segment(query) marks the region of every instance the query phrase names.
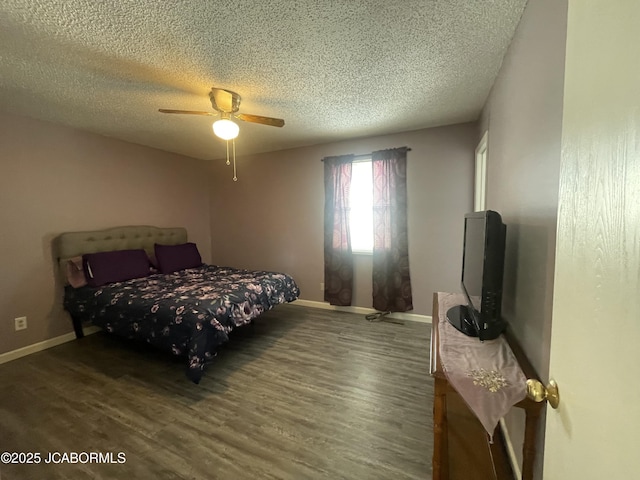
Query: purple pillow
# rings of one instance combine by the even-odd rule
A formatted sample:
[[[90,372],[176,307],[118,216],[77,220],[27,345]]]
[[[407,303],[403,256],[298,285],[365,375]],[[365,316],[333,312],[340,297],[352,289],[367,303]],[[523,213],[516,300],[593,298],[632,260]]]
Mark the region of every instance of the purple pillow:
[[[155,244],[154,247],[158,270],[162,273],[171,273],[180,270],[202,266],[202,260],[198,250],[196,244],[190,242],[177,245],[165,245]]]
[[[108,283],[124,281],[135,278],[145,277],[149,275],[149,260],[144,250],[140,249],[134,250],[125,250],[95,253],[83,255],[83,266],[87,280],[88,286],[97,287]]]

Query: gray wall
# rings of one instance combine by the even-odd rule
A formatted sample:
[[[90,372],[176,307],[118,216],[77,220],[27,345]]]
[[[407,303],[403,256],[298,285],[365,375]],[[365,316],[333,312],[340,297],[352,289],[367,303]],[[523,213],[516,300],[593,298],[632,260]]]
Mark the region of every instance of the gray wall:
[[[0,354],[73,331],[70,320],[62,308],[62,292],[52,259],[51,240],[60,232],[97,229],[119,225],[148,224],[159,226],[185,226],[191,239],[199,244],[204,258],[209,259],[209,196],[205,162],[35,120],[0,113],[0,141],[2,156],[0,163],[0,291]],[[28,316],[28,329],[14,332],[14,317]]]
[[[324,206],[323,157],[349,153],[362,154],[381,149],[404,146],[412,148],[408,155],[408,208],[410,263],[414,301],[414,314],[431,315],[433,291],[459,291],[464,213],[472,210],[473,170],[477,128],[476,123],[470,123],[308,147],[238,158],[238,182],[232,182],[232,170],[220,159],[212,165],[211,186],[211,248],[213,261],[246,268],[279,270],[292,274],[301,287],[301,298],[314,301],[324,301],[320,285],[323,280],[323,212]],[[356,260],[354,306],[371,307],[371,257],[359,256]],[[241,138],[236,148],[241,151]]]
[[[503,314],[539,375],[546,380],[548,376],[556,238],[562,123],[567,0],[530,0],[526,8],[481,117],[478,138],[489,129],[487,173],[487,208],[500,211],[507,226],[507,246],[505,264]],[[516,452],[520,455],[524,424],[523,416],[516,410],[506,418],[507,427],[516,445]],[[538,461],[537,474],[541,479],[541,461]],[[538,451],[542,452],[542,439]]]

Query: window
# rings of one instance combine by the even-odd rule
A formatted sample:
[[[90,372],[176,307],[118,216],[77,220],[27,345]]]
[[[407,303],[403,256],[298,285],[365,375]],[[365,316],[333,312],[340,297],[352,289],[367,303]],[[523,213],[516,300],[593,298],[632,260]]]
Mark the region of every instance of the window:
[[[373,307],[380,311],[405,311],[413,309],[409,268],[406,213],[407,199],[407,146],[372,152],[367,155],[345,155],[324,157],[325,206],[324,215],[324,267],[325,278],[324,299],[332,305],[346,306],[351,304],[353,296],[354,266],[354,252],[381,259],[372,263],[372,281]]]
[[[359,160],[352,163],[352,175],[350,193],[350,231],[352,250],[355,253],[371,254],[373,250],[373,183],[372,162],[370,157],[363,160]]]

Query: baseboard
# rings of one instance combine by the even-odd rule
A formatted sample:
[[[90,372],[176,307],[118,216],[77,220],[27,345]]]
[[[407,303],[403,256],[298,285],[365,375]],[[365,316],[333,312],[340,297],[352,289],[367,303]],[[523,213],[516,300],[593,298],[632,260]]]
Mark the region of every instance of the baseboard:
[[[500,428],[501,428],[505,444],[507,451],[508,458],[514,475],[514,479],[518,480],[522,478],[520,466],[516,456],[514,448],[505,421],[501,418],[499,421]]]
[[[308,300],[298,299],[292,305],[296,305],[329,310],[340,311],[365,315],[378,312],[376,310],[371,308],[352,306],[335,306],[325,302],[312,301]],[[430,316],[401,312],[393,312],[388,315],[388,317],[400,320],[420,322],[421,323],[432,323],[432,317]]]
[[[8,352],[0,354],[0,364],[6,363],[31,354],[51,348],[76,339],[75,333],[73,332],[56,337]],[[89,335],[97,332],[101,330],[99,327],[94,326],[90,326],[83,329],[85,335]]]

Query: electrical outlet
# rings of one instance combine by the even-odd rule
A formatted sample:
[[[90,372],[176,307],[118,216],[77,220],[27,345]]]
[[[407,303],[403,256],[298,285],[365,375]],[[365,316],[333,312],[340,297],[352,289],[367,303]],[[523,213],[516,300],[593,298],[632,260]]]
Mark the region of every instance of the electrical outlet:
[[[320,290],[323,291],[325,290],[325,285],[324,283],[320,283]]]
[[[19,317],[14,319],[15,323],[15,329],[16,331],[23,330],[27,328],[27,317]]]

